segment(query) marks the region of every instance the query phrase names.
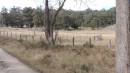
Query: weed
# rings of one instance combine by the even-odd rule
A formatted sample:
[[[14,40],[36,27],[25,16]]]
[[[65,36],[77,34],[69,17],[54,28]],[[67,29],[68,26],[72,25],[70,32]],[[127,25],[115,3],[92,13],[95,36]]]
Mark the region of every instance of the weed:
[[[93,48],[94,46],[92,43],[86,42],[83,44],[83,47],[89,48]]]

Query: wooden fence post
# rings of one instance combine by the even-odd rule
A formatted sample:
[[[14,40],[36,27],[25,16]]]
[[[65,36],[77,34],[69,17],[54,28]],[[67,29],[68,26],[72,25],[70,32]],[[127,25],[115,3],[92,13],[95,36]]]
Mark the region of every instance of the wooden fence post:
[[[5,30],[3,34],[4,34],[5,37]]]
[[[1,30],[0,32],[0,37],[1,35]]]
[[[94,42],[96,40],[96,36],[94,34]]]
[[[11,39],[12,37],[12,31],[11,33]]]
[[[34,29],[34,37],[36,35],[36,31]]]
[[[75,46],[75,37],[73,37],[72,40],[73,46]]]
[[[33,34],[32,36],[32,40],[35,41],[34,36]]]
[[[108,48],[112,48],[112,41],[110,40],[109,39]]]
[[[59,37],[58,35],[57,40],[58,45],[62,45],[62,40],[60,36]]]
[[[20,33],[20,41],[22,39],[22,35]]]
[[[1,32],[1,37],[2,35],[2,30]]]
[[[6,33],[8,38],[8,31]]]
[[[40,35],[40,42],[42,39],[42,35]]]
[[[92,40],[93,39],[89,38],[89,47],[92,48]]]
[[[19,37],[14,31],[14,38],[18,39]]]

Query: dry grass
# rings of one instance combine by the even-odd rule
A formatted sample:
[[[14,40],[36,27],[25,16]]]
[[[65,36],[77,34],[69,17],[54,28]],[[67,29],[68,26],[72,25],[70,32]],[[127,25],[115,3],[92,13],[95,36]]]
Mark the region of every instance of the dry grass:
[[[0,44],[1,48],[3,48],[8,52],[16,56],[36,69],[40,71],[42,72],[40,73],[115,73],[114,66],[115,68],[115,53],[114,55],[115,50],[113,49],[104,48],[104,47],[89,48],[77,47],[79,48],[74,47],[70,47],[50,48],[44,48],[36,47],[34,48],[30,46],[29,41],[27,44],[26,41],[20,41],[12,39],[1,37],[0,38]],[[37,44],[37,45],[39,44],[35,43],[33,45]]]
[[[90,38],[92,39],[92,43],[95,45],[102,46],[108,46],[110,39],[113,45],[115,45],[115,32],[110,30],[89,30],[86,29],[82,30],[76,30],[70,31],[62,30],[58,31],[58,39],[59,39],[57,44],[66,45],[70,45],[74,44],[72,42],[73,37],[75,37],[75,45],[82,45],[86,42],[89,41],[89,37]],[[23,39],[32,40],[33,38],[32,36],[35,34],[34,39],[37,40],[41,40],[41,35],[43,40],[44,38],[45,40],[45,36],[44,32],[37,30],[34,32],[34,30],[33,29],[21,28],[0,28],[1,35],[6,36],[7,36],[6,33],[7,35],[6,31],[7,33],[8,31],[8,36],[12,35],[11,34],[11,32],[13,36],[12,37],[19,39],[20,34],[21,34]],[[98,40],[94,41],[93,38],[94,40],[94,36],[98,36],[101,35],[103,40]]]

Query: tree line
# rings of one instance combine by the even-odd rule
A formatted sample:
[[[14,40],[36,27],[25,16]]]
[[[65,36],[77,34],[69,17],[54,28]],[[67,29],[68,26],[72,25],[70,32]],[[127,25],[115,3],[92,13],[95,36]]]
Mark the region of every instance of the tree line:
[[[103,9],[101,10],[97,10],[87,9],[83,11],[77,11],[61,9],[61,11],[60,11],[58,16],[57,17],[56,23],[54,24],[54,28],[57,29],[67,29],[71,28],[78,29],[80,27],[93,27],[91,28],[105,27],[110,25],[115,24],[116,20],[116,8],[114,7],[108,10]],[[17,27],[22,28],[26,26],[27,27],[31,27],[29,28],[36,27],[42,27],[46,26],[44,24],[45,10],[41,7],[34,8],[30,7],[26,7],[22,9],[18,7],[14,7],[8,10],[7,8],[3,7],[1,10],[0,21],[0,25],[3,26]],[[51,9],[50,7],[50,14],[49,18],[51,21],[52,17],[56,11],[55,9]]]

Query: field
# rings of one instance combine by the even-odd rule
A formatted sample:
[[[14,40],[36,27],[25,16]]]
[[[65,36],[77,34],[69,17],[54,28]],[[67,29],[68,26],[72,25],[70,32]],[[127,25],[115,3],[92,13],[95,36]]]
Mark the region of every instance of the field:
[[[54,32],[57,32],[58,36],[57,37],[57,44],[64,45],[73,45],[73,37],[74,39],[74,44],[77,45],[83,45],[91,39],[93,44],[97,46],[102,46],[115,45],[115,32],[110,30],[88,30],[84,29],[82,30],[76,30],[68,31],[64,30],[56,31]],[[6,36],[18,39],[22,38],[22,39],[35,41],[43,39],[41,40],[45,40],[45,36],[44,32],[41,31],[41,29],[31,29],[23,28],[25,29],[15,28],[0,28],[0,33],[1,31],[0,35],[5,36]]]
[[[39,30],[35,31],[35,33],[33,29],[27,29],[5,28],[1,28],[0,31],[1,31],[0,44],[1,48],[4,48],[4,50],[19,58],[20,60],[29,65],[33,68],[41,72],[42,73],[115,73],[115,52],[115,48],[113,47],[108,47],[106,46],[110,43],[109,41],[111,40],[111,45],[114,46],[115,40],[115,33],[114,31],[106,30],[80,30],[68,31],[62,30],[58,32],[58,37],[61,37],[62,41],[62,45],[66,45],[66,43],[70,45],[72,44],[72,38],[75,37],[75,41],[76,45],[80,45],[90,38],[92,39],[93,44],[97,45],[96,46],[92,48],[89,48],[81,46],[65,46],[47,47],[41,46],[38,41],[36,43],[36,40],[40,39],[40,35],[42,35],[43,40],[44,38],[44,33]],[[29,40],[20,40],[19,38],[19,34],[29,36],[28,39]],[[102,40],[94,39],[94,36],[99,36],[97,35],[102,35]],[[30,37],[34,35],[35,34],[35,42],[29,41],[27,41],[32,39]],[[5,32],[8,32],[8,37],[7,35]],[[10,33],[13,33],[11,37],[10,34]],[[23,39],[25,38],[23,37],[22,37]],[[65,39],[64,41],[62,40]]]

